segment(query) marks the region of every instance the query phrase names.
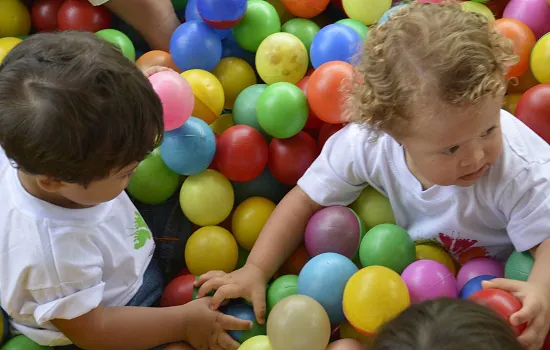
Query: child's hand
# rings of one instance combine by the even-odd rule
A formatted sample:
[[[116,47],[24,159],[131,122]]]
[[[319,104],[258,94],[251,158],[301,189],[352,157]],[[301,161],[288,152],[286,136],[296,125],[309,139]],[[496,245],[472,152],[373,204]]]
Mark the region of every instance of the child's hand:
[[[518,338],[521,344],[528,350],[537,350],[541,349],[550,328],[550,291],[546,290],[540,286],[527,282],[499,278],[483,282],[483,287],[501,289],[507,291],[520,300],[523,306],[520,310],[510,316],[510,324],[517,325],[527,322],[528,326],[522,334]]]
[[[166,71],[173,71],[172,69],[162,66],[153,66],[148,68],[147,68],[142,71],[144,75],[148,78],[153,75],[159,72]]]
[[[197,350],[236,350],[241,345],[225,332],[227,330],[248,330],[253,326],[250,321],[233,317],[211,309],[211,298],[208,297],[194,300],[184,305],[187,323],[185,327],[185,341]]]
[[[217,290],[212,299],[211,304],[212,308],[217,309],[224,300],[229,299],[243,298],[252,303],[258,323],[262,324],[265,322],[266,304],[265,297],[267,278],[263,272],[257,267],[248,263],[244,267],[228,274],[221,271],[212,271],[202,275],[195,283],[195,286],[200,286],[197,299],[207,294],[212,290]]]

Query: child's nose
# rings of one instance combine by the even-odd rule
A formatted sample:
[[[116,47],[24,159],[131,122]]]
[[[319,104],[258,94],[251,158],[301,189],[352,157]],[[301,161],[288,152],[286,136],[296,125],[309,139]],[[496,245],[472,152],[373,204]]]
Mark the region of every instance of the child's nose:
[[[461,163],[461,166],[465,167],[476,166],[482,166],[481,162],[482,162],[485,156],[485,150],[481,147],[475,147],[471,152],[469,157],[463,159]]]

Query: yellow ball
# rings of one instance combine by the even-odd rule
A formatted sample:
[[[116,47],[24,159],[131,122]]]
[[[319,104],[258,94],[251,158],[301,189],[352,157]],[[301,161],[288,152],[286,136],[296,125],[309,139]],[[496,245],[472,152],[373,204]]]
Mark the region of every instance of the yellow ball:
[[[219,136],[220,135],[231,126],[234,126],[233,115],[230,113],[225,113],[227,114],[222,114],[218,119],[211,124],[210,125],[211,129],[213,130],[215,134]]]
[[[12,49],[22,41],[21,39],[13,37],[7,37],[3,38],[0,38],[0,64],[3,60]]]
[[[419,244],[415,246],[416,252],[416,259],[419,260],[424,260],[424,259],[437,261],[441,263],[447,267],[455,276],[456,274],[456,267],[455,262],[451,256],[442,248],[433,244]]]
[[[303,78],[307,71],[309,63],[309,59],[307,49],[300,39],[293,35],[285,32],[281,32],[272,34],[262,41],[256,53],[255,63],[259,75],[265,83],[270,84],[281,82],[286,82],[295,84]]]
[[[533,49],[531,55],[530,62],[531,70],[534,76],[538,82],[545,84],[550,83],[550,33],[543,36],[538,40]]]
[[[273,350],[268,337],[265,335],[259,335],[248,339],[244,342],[242,343],[238,349],[239,350]]]
[[[481,3],[472,1],[465,1],[461,3],[462,9],[463,11],[470,12],[474,12],[480,14],[484,16],[491,22],[495,21],[495,17],[492,11],[485,5]]]
[[[232,231],[239,245],[248,250],[251,250],[266,222],[275,208],[276,205],[268,199],[261,197],[251,197],[242,202],[236,209],[232,217]]]
[[[207,226],[199,229],[190,236],[185,247],[185,259],[186,265],[192,275],[200,275],[213,270],[220,270],[228,273],[234,270],[237,264],[238,258],[238,245],[231,233],[222,227],[216,226]]]
[[[0,0],[0,37],[12,37],[28,35],[31,29],[31,19],[28,8],[19,0]]]
[[[349,18],[357,20],[367,25],[376,24],[386,11],[389,10],[392,4],[392,0],[343,0],[342,3],[345,11]]]
[[[192,88],[195,98],[195,103],[192,115],[203,120],[209,124],[213,123],[222,113],[225,101],[224,89],[217,77],[208,71],[197,69],[191,69],[180,74],[188,81]]]
[[[405,283],[397,273],[388,268],[380,266],[369,266],[360,270],[351,277],[345,287],[343,298],[343,309],[347,319],[356,329],[365,334],[374,334],[380,326],[392,319],[404,310],[410,305],[410,299],[407,287]]]
[[[378,225],[387,223],[390,224],[395,224],[395,218],[389,199],[380,193],[374,188],[372,186],[368,186],[362,191],[360,195],[349,207],[364,221],[366,230],[367,231]]]
[[[512,94],[505,95],[503,108],[512,114],[514,114],[519,100],[521,98],[522,94],[518,93],[512,93]]]
[[[217,77],[223,87],[225,98],[225,102],[224,107],[227,109],[232,109],[235,101],[240,92],[249,86],[256,84],[256,75],[253,68],[247,62],[240,58],[232,57],[228,57],[220,60],[217,66],[213,69],[212,73]]]
[[[360,333],[347,321],[343,321],[340,325],[339,331],[341,340],[342,339],[346,339],[347,338],[356,340],[363,344],[367,344],[368,345],[372,344],[373,340],[373,336],[368,336]]]
[[[234,204],[234,193],[233,188],[229,180],[224,175],[214,170],[208,169],[203,172],[186,178],[181,188],[180,195],[180,202],[181,208],[186,217],[193,223],[199,226],[209,226],[216,225],[224,221],[230,214]]]

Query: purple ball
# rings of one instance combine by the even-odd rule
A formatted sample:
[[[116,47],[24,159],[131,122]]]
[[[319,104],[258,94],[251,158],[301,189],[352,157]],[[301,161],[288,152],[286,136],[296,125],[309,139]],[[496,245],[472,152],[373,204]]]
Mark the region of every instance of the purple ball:
[[[511,0],[506,6],[503,13],[503,18],[512,18],[520,21],[527,25],[534,33],[537,39],[550,31],[550,4],[547,3],[547,0]]]
[[[358,249],[360,241],[360,226],[357,218],[350,208],[342,206],[331,206],[320,210],[310,218],[306,227],[304,237],[304,241],[306,249],[311,257],[328,252],[338,253],[347,257],[353,259]]]
[[[445,265],[433,260],[418,260],[409,265],[403,272],[401,276],[408,288],[411,302],[416,303],[431,299],[436,299],[442,297],[456,298],[458,294],[457,282],[452,273]]]
[[[504,267],[503,263],[493,259],[487,258],[477,258],[479,259],[474,259],[464,264],[457,274],[458,289],[460,290],[467,282],[476,277],[484,275],[491,275],[500,278],[504,277]]]

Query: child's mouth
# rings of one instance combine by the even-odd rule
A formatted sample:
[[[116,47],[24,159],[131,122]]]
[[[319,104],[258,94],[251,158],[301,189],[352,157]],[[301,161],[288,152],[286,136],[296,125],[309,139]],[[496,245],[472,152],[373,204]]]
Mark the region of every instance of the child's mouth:
[[[489,166],[490,165],[486,164],[485,165],[475,172],[464,176],[460,177],[461,180],[466,181],[473,181],[477,180],[482,177],[489,168]]]

